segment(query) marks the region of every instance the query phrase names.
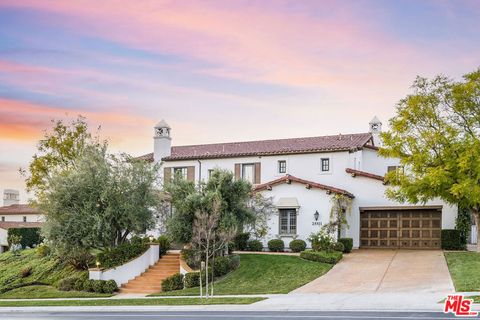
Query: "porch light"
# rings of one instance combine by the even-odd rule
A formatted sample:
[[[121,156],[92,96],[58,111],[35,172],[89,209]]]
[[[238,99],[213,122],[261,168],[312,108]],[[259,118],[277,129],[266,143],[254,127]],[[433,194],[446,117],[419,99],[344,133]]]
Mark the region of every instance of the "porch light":
[[[314,214],[314,217],[315,221],[318,221],[319,217],[319,213],[317,209]]]
[[[155,238],[151,235],[150,234],[149,239],[150,243],[152,243],[154,239]]]
[[[96,261],[96,266],[98,269],[100,265],[100,261]]]

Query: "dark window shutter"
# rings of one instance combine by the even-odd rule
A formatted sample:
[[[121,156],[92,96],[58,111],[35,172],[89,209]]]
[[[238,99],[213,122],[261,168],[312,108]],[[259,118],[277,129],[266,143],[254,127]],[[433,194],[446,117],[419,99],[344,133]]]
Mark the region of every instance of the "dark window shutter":
[[[235,170],[234,168],[235,178],[236,180],[240,180],[241,176],[241,164],[237,164],[239,163],[235,164]]]
[[[164,170],[164,184],[165,184],[171,181],[171,176],[172,168],[169,168],[165,167]]]
[[[190,181],[195,181],[195,166],[191,166],[187,167],[187,180]]]
[[[262,163],[258,162],[254,164],[255,173],[254,174],[254,184],[260,184],[261,178],[261,164]]]

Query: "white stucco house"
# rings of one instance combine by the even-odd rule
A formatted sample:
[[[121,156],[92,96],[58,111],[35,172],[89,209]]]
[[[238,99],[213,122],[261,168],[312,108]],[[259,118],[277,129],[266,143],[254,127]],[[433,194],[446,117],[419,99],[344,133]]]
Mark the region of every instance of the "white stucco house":
[[[440,230],[454,228],[457,208],[438,200],[421,205],[394,202],[386,198],[385,193],[384,175],[389,170],[396,170],[400,161],[396,159],[388,159],[378,156],[379,136],[383,124],[375,117],[369,124],[368,132],[360,133],[286,139],[196,145],[180,146],[172,146],[171,127],[163,120],[154,127],[154,152],[139,157],[148,161],[162,162],[162,179],[170,179],[173,174],[180,173],[187,179],[193,181],[208,180],[210,172],[216,168],[231,170],[237,179],[246,179],[252,183],[256,191],[273,198],[277,210],[270,222],[270,231],[264,242],[277,238],[283,239],[287,247],[291,240],[297,238],[306,240],[311,233],[319,230],[321,226],[329,221],[331,205],[331,195],[335,193],[344,194],[352,199],[352,209],[348,217],[348,228],[342,231],[344,237],[353,237],[354,247],[399,248],[440,248]]]

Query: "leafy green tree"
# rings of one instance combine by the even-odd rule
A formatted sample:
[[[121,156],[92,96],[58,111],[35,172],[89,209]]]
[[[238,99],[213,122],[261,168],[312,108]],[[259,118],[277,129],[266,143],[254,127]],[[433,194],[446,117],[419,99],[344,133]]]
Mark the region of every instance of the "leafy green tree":
[[[461,81],[455,81],[440,75],[433,79],[417,78],[413,85],[413,92],[398,103],[396,115],[390,120],[391,131],[383,133],[383,146],[380,150],[380,154],[387,157],[398,157],[404,169],[390,172],[386,178],[391,186],[387,191],[387,197],[401,201],[424,202],[438,197],[451,204],[470,209],[479,227],[480,191],[480,70],[465,75]],[[480,250],[480,240],[476,249]]]
[[[29,165],[28,172],[24,169],[19,170],[26,178],[26,184],[27,190],[33,192],[37,198],[41,198],[44,192],[48,187],[49,179],[54,175],[73,168],[75,159],[79,157],[88,146],[93,146],[100,147],[106,145],[106,142],[100,142],[98,137],[93,137],[88,128],[85,118],[79,116],[76,120],[72,121],[69,125],[60,120],[56,121],[52,120],[53,128],[50,132],[46,132],[43,139],[38,142],[38,152],[34,155],[32,160]]]
[[[341,232],[343,227],[345,226],[348,228],[347,214],[351,214],[352,203],[352,199],[344,195],[340,194],[333,194],[331,200],[332,206],[330,212],[330,221],[323,227],[328,231],[326,232],[332,233],[336,232],[337,239],[341,239]]]
[[[251,184],[243,180],[235,180],[231,172],[224,170],[215,170],[210,177],[207,183],[201,183],[196,186],[193,182],[187,181],[178,175],[174,177],[173,181],[165,186],[166,191],[171,195],[171,204],[173,208],[173,215],[167,222],[167,230],[173,240],[182,243],[190,243],[192,236],[192,228],[194,221],[196,212],[213,212],[213,207],[214,199],[219,199],[219,209],[220,215],[218,224],[219,228],[227,229],[234,227],[238,230],[242,230],[244,225],[250,223],[254,217],[254,212],[247,206],[251,191]]]

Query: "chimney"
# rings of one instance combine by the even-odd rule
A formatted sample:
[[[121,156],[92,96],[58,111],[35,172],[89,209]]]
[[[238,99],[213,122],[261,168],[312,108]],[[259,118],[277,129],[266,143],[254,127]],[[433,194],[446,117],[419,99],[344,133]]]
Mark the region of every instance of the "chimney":
[[[3,201],[3,205],[6,206],[7,206],[15,204],[19,204],[19,191],[17,190],[9,189],[5,189],[4,192]]]
[[[382,144],[381,138],[380,135],[382,131],[382,123],[378,118],[376,115],[369,123],[369,131],[372,135],[375,147],[376,146],[381,146]]]
[[[170,156],[171,152],[171,138],[170,133],[171,129],[169,125],[162,119],[154,128],[154,162],[160,162],[162,158]]]

